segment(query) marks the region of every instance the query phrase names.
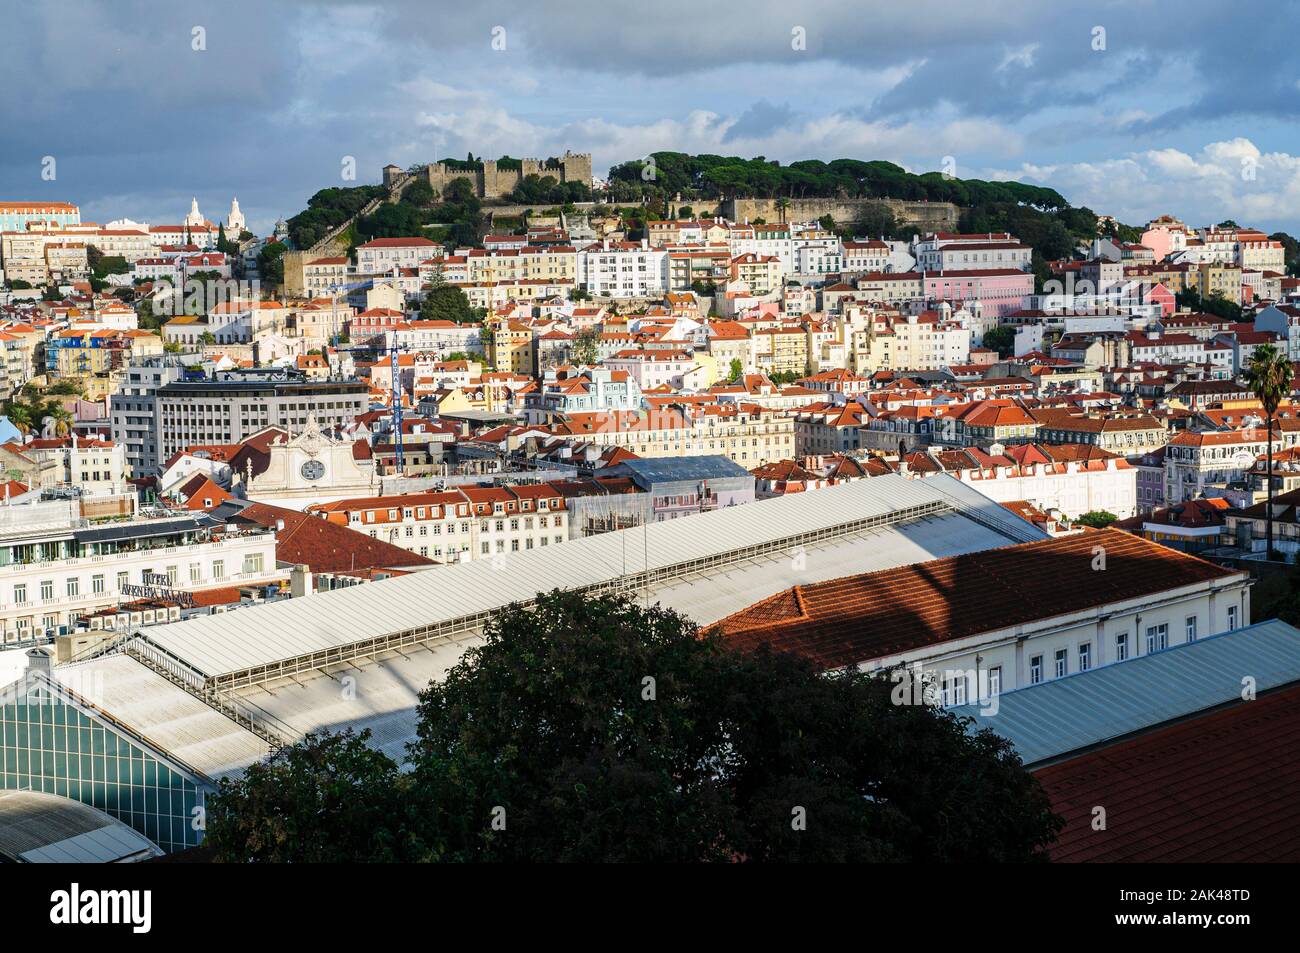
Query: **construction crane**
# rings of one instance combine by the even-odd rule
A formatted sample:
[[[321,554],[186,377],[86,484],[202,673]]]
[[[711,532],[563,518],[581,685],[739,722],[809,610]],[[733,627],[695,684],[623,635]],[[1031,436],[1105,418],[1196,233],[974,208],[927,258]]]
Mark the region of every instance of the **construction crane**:
[[[409,346],[397,344],[395,335],[382,346],[339,347],[338,300],[340,294],[373,287],[376,276],[363,281],[335,285],[330,288],[332,305],[333,339],[333,349],[336,354],[343,351],[380,354],[385,352],[389,354],[391,377],[391,403],[393,418],[396,469],[399,476],[404,473],[404,461],[402,415],[402,401],[398,353],[409,350]],[[341,375],[341,360],[337,371]]]

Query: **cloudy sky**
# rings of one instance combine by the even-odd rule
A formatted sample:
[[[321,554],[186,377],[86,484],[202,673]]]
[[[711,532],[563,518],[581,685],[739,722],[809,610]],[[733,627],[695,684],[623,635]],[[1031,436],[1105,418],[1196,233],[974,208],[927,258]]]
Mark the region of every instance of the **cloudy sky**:
[[[951,155],[962,177],[1011,178],[1054,186],[1072,201],[1136,224],[1166,212],[1200,225],[1225,218],[1300,234],[1300,67],[1294,40],[1300,1],[1128,0],[1121,2],[880,0],[713,0],[532,0],[526,3],[405,0],[383,3],[224,1],[208,12],[186,3],[0,0],[6,36],[0,71],[0,200],[57,199],[80,203],[86,220],[180,221],[194,195],[208,218],[222,218],[236,194],[255,231],[296,212],[319,187],[376,182],[384,163],[407,165],[448,155],[537,156],[588,150],[601,176],[612,163],[664,149],[780,159],[853,157],[894,161],[913,171],[935,170]],[[347,157],[356,158],[356,182],[342,180]],[[54,180],[41,177],[53,156]]]

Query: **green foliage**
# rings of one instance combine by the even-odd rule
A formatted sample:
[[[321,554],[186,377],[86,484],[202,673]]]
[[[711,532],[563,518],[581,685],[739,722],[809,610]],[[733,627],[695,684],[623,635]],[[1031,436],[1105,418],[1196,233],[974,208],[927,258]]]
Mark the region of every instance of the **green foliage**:
[[[912,229],[905,229],[907,234],[902,234],[892,209],[884,203],[871,203],[864,207],[853,229],[856,234],[864,237],[902,240],[911,236]]]
[[[792,371],[778,371],[767,374],[768,378],[774,384],[782,386],[791,384],[805,376],[803,373]]]
[[[922,199],[932,201],[949,201],[961,206],[1000,204],[1025,205],[1048,212],[1068,208],[1068,202],[1055,190],[1014,182],[991,182],[950,178],[938,173],[913,174],[890,162],[849,159],[796,161],[785,167],[762,156],[749,159],[711,155],[694,156],[675,152],[653,152],[654,178],[647,182],[643,177],[644,159],[625,162],[610,169],[610,182],[626,186],[627,197],[615,195],[615,202],[629,201],[631,197],[674,195],[709,198],[786,196],[792,198],[821,197]]]
[[[1284,267],[1287,274],[1293,276],[1300,276],[1300,241],[1286,232],[1277,232],[1270,235],[1268,239],[1280,242],[1284,249]]]
[[[283,257],[288,248],[282,242],[269,242],[259,252],[257,257],[259,278],[263,283],[275,285],[283,284],[284,278],[284,268]]]
[[[420,208],[429,208],[436,203],[437,195],[430,182],[425,178],[421,178],[407,186],[402,193],[401,202]]]
[[[355,240],[358,244],[378,238],[392,238],[421,236],[424,217],[418,209],[404,203],[383,203],[372,214],[358,219],[354,228]]]
[[[1294,381],[1294,368],[1286,353],[1270,344],[1256,346],[1242,375],[1242,380],[1260,402],[1266,414],[1267,438],[1267,486],[1266,527],[1267,551],[1271,554],[1273,547],[1273,452],[1275,419],[1279,404],[1291,394]]]
[[[547,175],[540,176],[530,172],[509,194],[508,200],[521,204],[554,204],[563,205],[567,203],[588,202],[592,199],[590,186],[581,182],[560,182],[556,177]]]
[[[1175,295],[1178,307],[1206,313],[1235,322],[1240,322],[1242,318],[1242,307],[1224,298],[1221,293],[1216,292],[1207,298],[1202,298],[1196,288],[1189,288]]]
[[[225,229],[224,223],[219,225],[219,231],[216,246],[216,251],[229,255],[234,255],[238,253],[239,247],[237,243],[228,239]]]
[[[1095,510],[1086,513],[1077,518],[1074,522],[1081,525],[1099,529],[1104,528],[1115,522],[1119,518],[1114,514],[1103,510],[1099,511]]]
[[[313,736],[220,788],[210,812],[208,842],[221,860],[630,861],[991,861],[1038,860],[1061,826],[1036,780],[1024,770],[1009,744],[986,730],[970,733],[954,715],[922,704],[896,704],[891,680],[860,671],[824,675],[793,656],[735,652],[676,613],[658,607],[644,609],[626,597],[589,598],[557,591],[498,611],[486,627],[484,641],[421,695],[417,739],[409,748],[407,773],[353,736]],[[792,806],[800,808],[807,824],[799,829]]]
[[[585,365],[595,365],[598,358],[600,338],[600,333],[595,327],[581,329],[574,334],[572,345],[573,359],[575,363]]]
[[[729,370],[729,376],[728,380],[734,382],[738,381],[743,377],[744,371],[743,364],[739,358],[734,358],[730,361]]]
[[[996,350],[999,356],[1003,358],[1010,356],[1014,350],[1015,329],[1010,326],[1003,325],[991,329],[984,334],[982,343],[984,347]]]
[[[47,395],[72,396],[85,397],[85,391],[84,387],[78,380],[72,379],[63,379],[54,382],[44,390]]]
[[[250,862],[305,862],[384,861],[401,859],[406,846],[401,843],[400,820],[403,810],[397,765],[384,755],[366,746],[366,734],[309,735],[303,742],[275,753],[268,761],[251,766],[237,783],[224,779],[212,801],[206,844],[222,859]]]
[[[84,396],[84,388],[79,381],[63,379],[43,389],[29,383],[16,395],[0,404],[0,413],[8,417],[12,423],[22,431],[39,430],[47,417],[53,417],[60,422],[69,423],[72,417],[55,397],[62,396]]]
[[[477,310],[471,307],[467,297],[462,289],[442,282],[434,282],[432,289],[425,294],[420,305],[420,319],[425,320],[444,320],[462,323],[478,320],[481,316]]]
[[[294,248],[307,249],[322,239],[332,230],[356,214],[371,200],[388,193],[383,186],[366,185],[348,188],[328,188],[320,190],[309,199],[307,209],[288,220],[289,236]]]

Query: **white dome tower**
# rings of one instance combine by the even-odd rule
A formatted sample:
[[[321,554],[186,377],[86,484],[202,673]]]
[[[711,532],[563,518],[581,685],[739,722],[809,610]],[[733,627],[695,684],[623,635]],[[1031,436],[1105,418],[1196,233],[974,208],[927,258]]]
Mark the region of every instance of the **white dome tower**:
[[[229,238],[233,239],[237,239],[242,232],[246,230],[246,225],[244,217],[241,212],[237,198],[233,198],[230,211],[227,219],[226,228]]]
[[[196,198],[192,198],[192,203],[190,211],[184,222],[185,226],[194,227],[205,225],[205,221],[199,210]]]

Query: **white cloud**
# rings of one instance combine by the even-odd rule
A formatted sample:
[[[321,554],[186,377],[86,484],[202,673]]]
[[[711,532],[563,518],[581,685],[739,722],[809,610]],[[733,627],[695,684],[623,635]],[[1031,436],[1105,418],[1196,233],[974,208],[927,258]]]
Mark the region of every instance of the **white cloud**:
[[[1300,218],[1300,155],[1278,152],[1263,153],[1250,139],[1239,138],[1208,143],[1194,155],[1171,147],[1132,153],[1126,156],[1097,161],[1046,165],[1023,164],[1017,169],[989,171],[989,178],[1035,182],[1055,188],[1077,205],[1085,205],[1100,213],[1113,214],[1124,222],[1140,225],[1158,214],[1171,213],[1191,223],[1208,224],[1228,218],[1269,230],[1286,227]]]

